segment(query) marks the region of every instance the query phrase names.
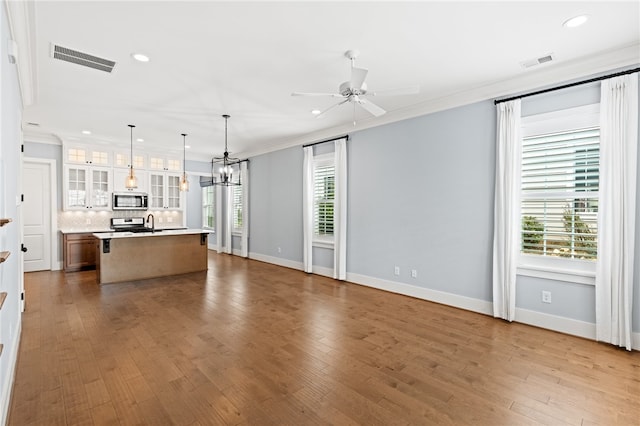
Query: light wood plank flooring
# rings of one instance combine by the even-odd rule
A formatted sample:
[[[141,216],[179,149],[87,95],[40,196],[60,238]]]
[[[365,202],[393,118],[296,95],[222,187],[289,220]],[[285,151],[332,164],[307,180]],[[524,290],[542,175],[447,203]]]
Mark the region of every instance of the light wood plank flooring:
[[[555,425],[636,425],[640,423],[640,355],[598,343],[519,324],[512,324],[474,313],[241,258],[210,253],[208,272],[98,287],[94,272],[40,272],[26,274],[27,310],[23,317],[22,337],[9,421],[9,425],[244,425],[347,425],[420,425],[439,424],[506,425],[550,424]]]

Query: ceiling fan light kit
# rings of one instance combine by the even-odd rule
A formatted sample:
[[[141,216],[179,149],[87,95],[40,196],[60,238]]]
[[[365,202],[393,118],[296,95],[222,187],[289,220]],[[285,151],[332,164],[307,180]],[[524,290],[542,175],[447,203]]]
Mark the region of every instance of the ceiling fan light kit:
[[[375,92],[369,92],[365,80],[368,73],[368,69],[355,67],[355,60],[359,55],[360,52],[356,50],[347,50],[343,55],[351,61],[351,75],[350,80],[344,82],[339,85],[338,93],[321,93],[293,92],[291,96],[322,96],[342,98],[343,100],[329,107],[314,116],[318,118],[322,117],[329,111],[348,102],[354,104],[353,121],[354,125],[356,124],[355,119],[355,105],[358,105],[371,114],[376,117],[384,115],[387,111],[365,98],[368,96],[381,96],[402,95],[415,94],[419,92],[419,87],[415,86],[404,88],[387,90]]]

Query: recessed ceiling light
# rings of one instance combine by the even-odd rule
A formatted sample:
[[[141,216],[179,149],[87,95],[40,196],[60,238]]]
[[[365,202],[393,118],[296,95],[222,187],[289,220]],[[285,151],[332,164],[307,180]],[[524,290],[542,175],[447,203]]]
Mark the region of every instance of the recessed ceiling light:
[[[136,141],[139,142],[144,142],[144,139],[142,138],[137,138]]]
[[[314,115],[318,115],[322,112],[321,111],[317,109],[314,109],[310,112]]]
[[[82,132],[81,133],[85,135],[90,135],[91,133],[91,131],[87,130],[82,130]]]
[[[589,19],[589,15],[580,15],[566,20],[563,24],[564,27],[573,28],[577,27],[583,24]]]
[[[140,62],[149,62],[150,58],[147,55],[139,53],[133,53],[131,56],[136,60]]]

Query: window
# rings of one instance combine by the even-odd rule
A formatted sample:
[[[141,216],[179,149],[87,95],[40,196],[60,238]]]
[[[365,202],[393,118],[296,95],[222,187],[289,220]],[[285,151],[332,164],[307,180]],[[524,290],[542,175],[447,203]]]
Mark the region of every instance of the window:
[[[599,128],[589,128],[524,138],[522,152],[522,253],[593,260],[597,258],[597,223],[598,201],[599,155]]]
[[[574,268],[562,261],[586,261],[593,265],[597,255],[597,235],[599,180],[599,117],[596,104],[572,109],[523,118],[521,186],[521,253],[526,264],[546,267]],[[591,271],[594,267],[575,267],[582,271]]]
[[[230,187],[233,188],[233,204],[232,208],[233,214],[233,232],[237,233],[241,233],[243,224],[242,215],[243,193],[243,189],[242,185]]]
[[[215,230],[215,186],[207,186],[202,188],[202,224],[203,228]]]
[[[335,169],[333,155],[319,156],[314,159],[314,236],[320,240],[332,240],[334,231],[334,209],[335,187]]]

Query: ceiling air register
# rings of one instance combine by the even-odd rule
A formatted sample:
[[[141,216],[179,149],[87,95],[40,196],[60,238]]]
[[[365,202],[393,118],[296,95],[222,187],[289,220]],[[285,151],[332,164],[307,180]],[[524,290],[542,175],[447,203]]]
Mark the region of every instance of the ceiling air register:
[[[64,47],[52,44],[51,47],[51,55],[53,58],[87,67],[103,71],[111,74],[116,63],[113,61]]]

